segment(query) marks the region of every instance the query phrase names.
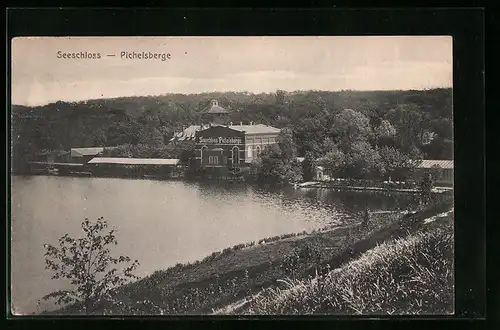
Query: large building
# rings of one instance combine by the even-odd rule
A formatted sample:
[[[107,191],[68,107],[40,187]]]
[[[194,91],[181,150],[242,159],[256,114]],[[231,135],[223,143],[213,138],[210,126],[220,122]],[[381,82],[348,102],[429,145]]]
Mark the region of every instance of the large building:
[[[192,125],[186,128],[180,133],[175,134],[171,141],[174,143],[194,143],[196,150],[196,164],[201,167],[206,168],[235,168],[248,167],[257,156],[269,145],[276,144],[280,129],[261,124],[255,124],[251,122],[247,124],[240,123],[235,125],[231,122],[227,122],[229,112],[218,104],[217,100],[213,100],[209,109],[202,116],[203,123],[199,125]]]
[[[237,125],[228,124],[230,125],[213,125],[210,127],[196,132],[196,155],[197,163],[203,167],[246,167],[268,146],[277,143],[277,138],[280,130],[276,128],[260,124],[253,124],[245,125],[241,124]]]

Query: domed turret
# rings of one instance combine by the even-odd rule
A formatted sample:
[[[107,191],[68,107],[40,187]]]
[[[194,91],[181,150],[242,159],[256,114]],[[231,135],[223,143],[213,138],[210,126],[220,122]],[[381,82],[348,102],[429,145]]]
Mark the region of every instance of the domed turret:
[[[212,124],[217,124],[222,125],[226,123],[229,112],[229,111],[219,105],[217,100],[215,99],[211,101],[211,106],[203,115],[203,121]]]
[[[211,103],[211,107],[208,112],[208,113],[213,114],[227,114],[228,112],[227,110],[220,106],[219,107],[218,101],[214,99]]]

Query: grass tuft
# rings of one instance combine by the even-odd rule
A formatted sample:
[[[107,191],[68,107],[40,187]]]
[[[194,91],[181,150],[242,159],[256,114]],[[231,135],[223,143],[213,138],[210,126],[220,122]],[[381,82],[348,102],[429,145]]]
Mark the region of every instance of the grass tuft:
[[[453,312],[453,243],[452,230],[444,226],[380,244],[364,253],[361,257],[346,264],[340,268],[307,280],[284,281],[284,288],[272,288],[265,290],[256,298],[251,300],[244,314],[394,314],[402,315],[413,314],[448,314]]]

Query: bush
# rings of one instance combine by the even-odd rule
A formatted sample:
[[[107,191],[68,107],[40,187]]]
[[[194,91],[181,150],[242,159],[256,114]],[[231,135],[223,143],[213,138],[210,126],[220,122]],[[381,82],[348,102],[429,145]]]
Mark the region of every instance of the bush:
[[[54,272],[52,279],[66,278],[75,288],[71,290],[59,290],[46,295],[42,299],[54,299],[57,305],[64,305],[75,302],[86,314],[100,301],[110,297],[114,289],[125,284],[129,281],[139,278],[132,273],[139,265],[138,261],[131,262],[130,256],[111,257],[110,252],[110,247],[118,244],[113,230],[103,233],[108,226],[101,216],[96,223],[92,223],[86,218],[81,225],[84,232],[84,237],[75,239],[66,234],[60,238],[58,247],[49,244],[45,244],[46,269]]]

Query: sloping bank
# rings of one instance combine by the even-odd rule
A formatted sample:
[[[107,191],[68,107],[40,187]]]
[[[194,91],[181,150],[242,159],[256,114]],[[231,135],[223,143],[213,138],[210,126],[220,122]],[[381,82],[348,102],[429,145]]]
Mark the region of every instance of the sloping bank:
[[[453,258],[453,224],[449,215],[445,213],[435,220],[425,221],[426,226],[405,237],[396,238],[378,245],[342,266],[325,274],[320,274],[308,279],[282,280],[283,286],[263,290],[256,295],[217,311],[217,314],[252,314],[263,315],[267,314],[280,315],[298,314],[375,315],[387,314],[404,315],[418,314],[431,315],[452,314],[454,305]]]
[[[359,223],[336,228],[328,227],[316,232],[287,235],[236,246],[211,255],[201,261],[185,265],[177,265],[166,270],[157,271],[150,276],[120,288],[112,298],[98,303],[90,313],[102,315],[201,314],[222,313],[285,313],[294,312],[293,308],[287,308],[271,310],[274,289],[283,287],[282,280],[289,279],[301,281],[315,277],[319,279],[332,274],[330,270],[338,268],[381,243],[397,237],[404,237],[411,233],[419,231],[424,224],[423,220],[450,209],[452,202],[444,202],[429,209],[415,214],[384,213],[372,215],[368,224]],[[73,305],[49,314],[79,314],[77,305]],[[266,300],[261,300],[261,307],[255,304],[258,300],[249,298],[260,293]],[[305,285],[301,282],[293,282],[298,285]],[[253,300],[253,304],[246,303]]]

